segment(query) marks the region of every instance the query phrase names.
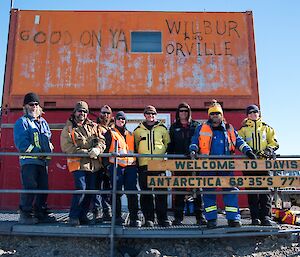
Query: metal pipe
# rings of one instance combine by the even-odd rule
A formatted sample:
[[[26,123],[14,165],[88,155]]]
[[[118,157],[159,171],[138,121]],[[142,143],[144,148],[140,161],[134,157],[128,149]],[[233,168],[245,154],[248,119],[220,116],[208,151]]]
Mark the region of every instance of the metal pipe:
[[[114,158],[113,174],[112,193],[112,217],[111,222],[110,241],[110,257],[114,257],[115,247],[115,242],[114,238],[115,232],[116,210],[116,206],[117,190],[117,177],[118,159],[116,158]],[[118,156],[118,140],[115,140],[115,144],[114,149],[115,156]]]
[[[34,190],[14,189],[0,189],[0,193],[6,194],[23,193],[46,194],[112,194],[112,190]],[[197,194],[217,194],[215,195],[224,194],[259,194],[274,193],[274,190],[230,190],[228,191],[198,191]],[[116,190],[116,194],[154,194],[153,191],[149,190],[140,191],[136,190]],[[155,191],[155,194],[166,195],[164,194],[175,195],[185,195],[191,193],[191,191]],[[300,190],[279,190],[278,192],[281,194],[300,194]]]

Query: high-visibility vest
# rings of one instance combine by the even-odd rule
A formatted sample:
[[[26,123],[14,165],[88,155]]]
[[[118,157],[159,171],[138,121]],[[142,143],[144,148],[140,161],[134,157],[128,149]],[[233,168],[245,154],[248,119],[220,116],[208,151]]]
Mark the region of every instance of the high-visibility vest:
[[[200,131],[198,139],[199,139],[199,143],[200,153],[205,155],[209,155],[210,154],[211,146],[211,142],[213,134],[212,128],[208,125],[209,124],[204,123],[201,128]],[[230,124],[229,123],[226,127],[228,139],[230,153],[235,151],[236,139],[233,126]]]
[[[67,160],[67,166],[69,171],[72,172],[80,169],[80,162],[81,158],[75,157],[68,157]],[[69,132],[72,140],[75,146],[77,147],[77,144],[75,140],[75,129],[70,126],[69,128]]]
[[[127,154],[134,153],[134,137],[132,133],[128,131],[125,132],[125,138],[122,136],[120,132],[116,129],[112,129],[110,130],[112,138],[111,144],[109,150],[110,153],[115,151],[115,141],[118,141],[118,153],[123,154]],[[118,165],[125,167],[129,165],[132,165],[136,163],[136,158],[134,157],[118,157],[117,160]],[[114,159],[113,157],[109,157],[109,161],[110,163],[114,163]]]

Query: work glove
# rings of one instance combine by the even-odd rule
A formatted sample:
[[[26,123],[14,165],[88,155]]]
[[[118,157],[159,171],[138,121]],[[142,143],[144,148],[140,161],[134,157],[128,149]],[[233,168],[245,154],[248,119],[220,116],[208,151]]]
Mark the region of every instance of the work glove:
[[[97,159],[100,153],[100,149],[95,147],[91,149],[88,153],[90,158],[95,159]]]
[[[250,150],[249,149],[246,153],[246,156],[250,159],[257,159],[257,156]]]
[[[191,151],[190,153],[190,157],[192,160],[196,159],[196,152],[195,151]]]
[[[269,147],[268,147],[263,151],[264,153],[264,155],[270,158],[271,157],[273,157],[274,152],[273,148]]]

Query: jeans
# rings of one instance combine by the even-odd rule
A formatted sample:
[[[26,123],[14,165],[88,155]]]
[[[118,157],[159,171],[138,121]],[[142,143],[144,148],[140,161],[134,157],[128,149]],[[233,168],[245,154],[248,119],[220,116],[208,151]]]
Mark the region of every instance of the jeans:
[[[109,178],[107,174],[107,170],[104,168],[97,172],[96,173],[96,189],[99,190],[110,190],[111,188],[110,178]],[[111,208],[111,198],[110,194],[98,194],[93,196],[93,209],[98,209],[102,208],[103,210],[107,210]]]
[[[69,216],[71,218],[75,218],[84,219],[89,210],[90,203],[93,196],[92,194],[74,194],[72,200]],[[79,170],[72,172],[74,180],[75,189],[78,190],[95,190],[96,188],[96,172],[87,171],[83,170]]]
[[[124,167],[118,166],[117,169],[117,190],[122,190],[122,189],[124,185],[124,190],[137,190],[137,167],[135,166],[128,166]],[[129,214],[131,220],[137,220],[138,218],[138,198],[136,194],[128,194],[127,197]],[[116,203],[116,218],[121,217],[121,194],[117,194]],[[113,186],[113,165],[110,165],[109,169],[110,175],[111,183]]]
[[[23,189],[36,190],[48,190],[48,166],[45,166],[33,164],[26,164],[21,166],[21,181]],[[36,211],[41,211],[47,207],[47,198],[48,194],[32,194],[22,193],[20,196],[20,210],[26,212],[30,212],[34,209]]]

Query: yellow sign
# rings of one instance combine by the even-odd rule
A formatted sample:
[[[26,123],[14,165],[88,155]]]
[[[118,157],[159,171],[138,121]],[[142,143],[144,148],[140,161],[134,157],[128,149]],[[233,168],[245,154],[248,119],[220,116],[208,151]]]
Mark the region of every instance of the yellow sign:
[[[148,171],[162,171],[166,170],[177,171],[232,171],[236,170],[241,171],[248,171],[271,170],[300,170],[300,160],[252,160],[246,159],[232,160],[234,159],[226,160],[211,160],[205,159],[207,160],[153,160],[149,161],[148,166]]]
[[[170,177],[166,176],[148,176],[148,187],[153,188],[229,188],[236,187],[240,188],[247,187],[262,187],[266,188],[271,187],[282,187],[280,188],[289,187],[300,187],[300,177],[294,176],[234,176],[222,176],[224,177],[216,176],[174,176]]]

